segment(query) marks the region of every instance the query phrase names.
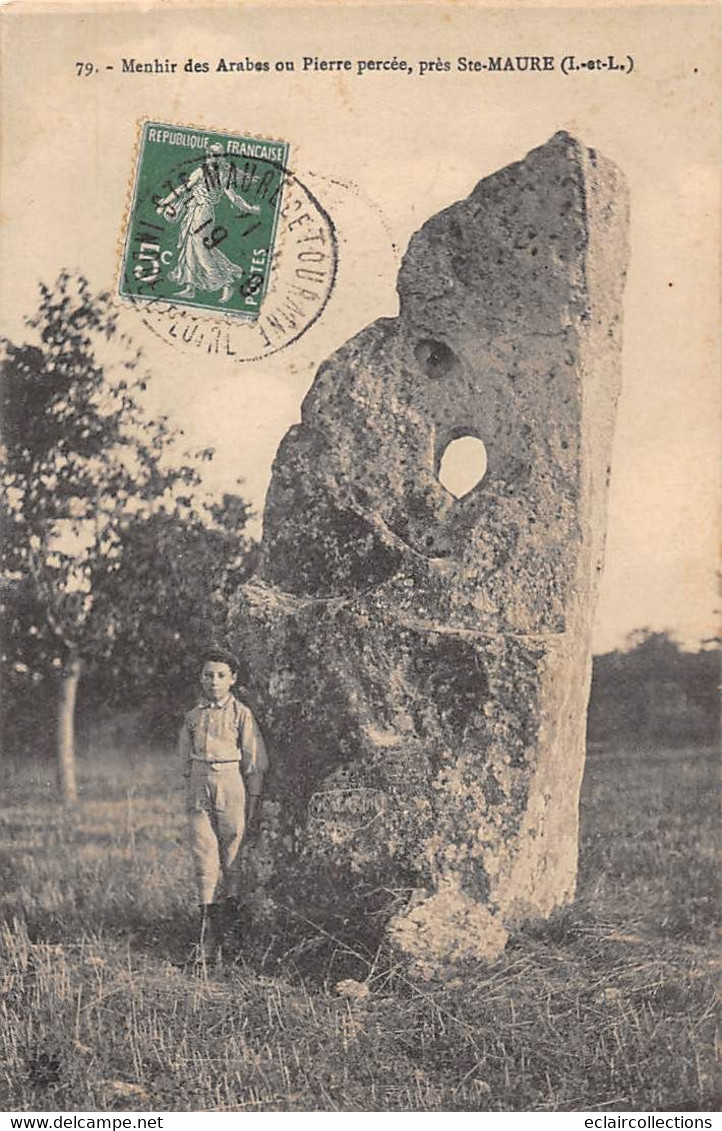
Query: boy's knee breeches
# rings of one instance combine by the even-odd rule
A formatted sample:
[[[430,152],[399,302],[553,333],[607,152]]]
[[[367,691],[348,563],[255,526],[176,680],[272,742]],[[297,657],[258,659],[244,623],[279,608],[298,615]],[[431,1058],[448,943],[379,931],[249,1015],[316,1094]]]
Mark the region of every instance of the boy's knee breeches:
[[[239,879],[239,856],[245,828],[246,794],[238,763],[206,763],[193,761],[187,787],[187,803],[190,843],[198,888],[199,903],[209,903],[237,895]]]

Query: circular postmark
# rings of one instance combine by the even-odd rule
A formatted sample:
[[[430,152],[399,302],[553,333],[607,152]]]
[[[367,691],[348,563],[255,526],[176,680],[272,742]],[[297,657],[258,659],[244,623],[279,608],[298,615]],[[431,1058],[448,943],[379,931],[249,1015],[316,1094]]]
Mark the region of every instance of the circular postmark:
[[[292,345],[318,321],[331,296],[337,275],[338,243],[333,221],[313,191],[288,167],[286,143],[145,122],[142,131],[132,199],[126,224],[119,288],[120,297],[133,303],[146,327],[169,344],[239,362],[258,361]]]

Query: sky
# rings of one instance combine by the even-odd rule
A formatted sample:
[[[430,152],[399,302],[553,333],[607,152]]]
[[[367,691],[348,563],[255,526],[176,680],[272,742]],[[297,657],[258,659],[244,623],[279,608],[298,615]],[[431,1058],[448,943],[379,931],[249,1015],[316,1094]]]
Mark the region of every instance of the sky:
[[[115,288],[139,123],[144,118],[287,140],[292,164],[332,216],[339,238],[338,282],[323,316],[294,346],[260,362],[242,363],[170,345],[148,331],[134,309],[122,315],[152,371],[148,410],[166,412],[185,433],[189,446],[216,448],[207,483],[213,491],[240,489],[260,515],[275,452],[325,356],[370,322],[396,313],[395,275],[408,239],[429,216],[468,194],[478,180],[522,156],[563,128],[619,165],[627,179],[631,198],[630,267],[624,301],[623,393],[619,405],[609,505],[606,565],[594,631],[595,651],[616,647],[636,628],[667,629],[690,648],[717,631],[715,583],[719,538],[719,406],[718,267],[719,181],[717,7],[669,6],[514,9],[462,4],[319,8],[212,4],[203,10],[127,4],[121,7],[11,5],[2,11],[4,91],[0,303],[3,333],[21,338],[23,317],[36,306],[38,280],[52,281],[62,268],[83,272],[97,290]],[[571,51],[579,57],[633,56],[633,73],[521,74],[418,73],[419,60],[535,54],[561,58]],[[390,58],[413,60],[414,74],[327,74],[301,70],[301,58]],[[215,73],[220,57],[296,61],[294,73]],[[177,74],[123,74],[122,58],[178,60]],[[187,59],[209,61],[208,74],[182,71]],[[93,61],[98,73],[76,77],[77,61]]]

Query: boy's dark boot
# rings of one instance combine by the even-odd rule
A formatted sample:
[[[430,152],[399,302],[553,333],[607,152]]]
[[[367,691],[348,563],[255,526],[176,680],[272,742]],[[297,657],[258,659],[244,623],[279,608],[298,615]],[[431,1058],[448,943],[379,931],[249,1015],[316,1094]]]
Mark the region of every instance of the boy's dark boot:
[[[241,930],[243,909],[238,897],[230,897],[225,899],[221,905],[222,938],[224,947],[229,957],[234,958],[240,949],[241,943]]]
[[[224,945],[227,933],[226,901],[210,904],[209,906],[211,930],[210,935],[211,946],[213,950],[212,959],[217,962],[221,960]]]
[[[198,961],[203,964],[209,964],[215,962],[220,955],[220,950],[222,942],[222,928],[219,929],[219,904],[200,904],[200,927],[197,953]]]

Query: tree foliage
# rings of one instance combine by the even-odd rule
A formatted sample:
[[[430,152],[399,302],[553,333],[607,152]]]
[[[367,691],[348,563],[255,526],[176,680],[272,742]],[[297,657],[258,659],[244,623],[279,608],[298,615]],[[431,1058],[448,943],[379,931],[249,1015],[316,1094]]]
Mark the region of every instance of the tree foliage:
[[[708,647],[694,652],[684,651],[670,635],[664,632],[639,629],[629,635],[626,649],[595,657],[589,716],[589,736],[591,741],[640,744],[713,743],[717,740],[719,725],[719,651]]]
[[[157,513],[149,517],[141,516],[130,523],[124,533],[122,556],[115,571],[99,587],[96,615],[107,638],[113,641],[112,653],[93,683],[95,698],[111,704],[139,705],[152,700],[161,704],[171,698],[170,710],[178,711],[197,683],[198,652],[210,642],[224,639],[226,603],[236,588],[251,574],[255,560],[255,546],[245,532],[251,509],[240,496],[225,494],[222,502],[210,506],[201,514]]]
[[[64,272],[53,289],[41,285],[40,309],[29,325],[38,330],[39,344],[16,345],[6,341],[1,371],[0,404],[4,465],[1,483],[4,525],[2,569],[9,588],[17,584],[25,596],[19,603],[27,618],[33,594],[44,622],[33,626],[45,647],[26,637],[33,669],[61,660],[70,652],[80,651],[85,655],[106,653],[105,623],[93,617],[94,592],[117,567],[125,528],[160,506],[176,512],[200,481],[196,460],[177,456],[178,435],[164,418],[148,418],[136,399],[146,389],[147,377],[133,375],[141,357],[118,328],[118,315],[107,295],[93,296],[86,279],[73,279]],[[102,343],[118,345],[111,363],[100,356]],[[201,459],[211,458],[208,450],[200,454]],[[18,650],[23,638],[16,636]]]
[[[248,547],[243,532],[249,508],[235,495],[212,508],[200,502],[200,466],[213,456],[210,449],[190,454],[181,450],[181,434],[163,417],[151,417],[141,405],[148,378],[140,369],[140,353],[120,330],[118,313],[108,294],[94,295],[86,280],[63,273],[52,288],[42,285],[37,315],[28,322],[35,340],[19,345],[6,340],[0,368],[0,407],[3,467],[0,482],[0,516],[3,538],[0,554],[5,630],[3,661],[14,691],[35,687],[54,674],[66,677],[81,662],[99,678],[104,668],[130,682],[157,668],[159,656],[168,654],[170,642],[186,628],[195,633],[212,609],[214,587],[223,582],[218,568],[240,569]]]

